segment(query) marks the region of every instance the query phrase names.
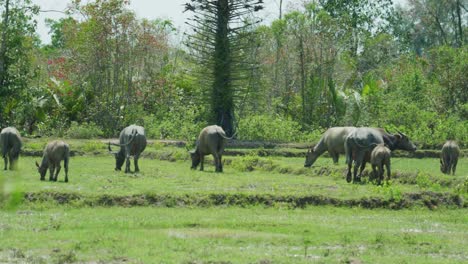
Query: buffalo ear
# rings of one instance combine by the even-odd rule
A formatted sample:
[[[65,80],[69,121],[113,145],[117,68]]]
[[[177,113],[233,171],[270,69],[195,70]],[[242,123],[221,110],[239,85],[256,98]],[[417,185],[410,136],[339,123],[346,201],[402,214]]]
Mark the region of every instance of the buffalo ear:
[[[37,161],[35,161],[35,165],[37,166],[38,169],[40,167]]]

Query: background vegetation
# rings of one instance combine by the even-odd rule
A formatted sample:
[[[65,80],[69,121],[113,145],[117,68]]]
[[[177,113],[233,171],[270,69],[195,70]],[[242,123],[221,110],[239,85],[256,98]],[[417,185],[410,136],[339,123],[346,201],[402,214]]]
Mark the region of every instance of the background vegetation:
[[[400,129],[424,146],[437,146],[447,139],[456,139],[465,147],[468,141],[468,101],[467,8],[462,1],[410,0],[403,6],[394,6],[390,0],[368,1],[310,1],[298,3],[267,26],[248,22],[254,18],[246,17],[243,31],[250,36],[235,48],[252,67],[237,75],[234,111],[234,123],[240,139],[287,141],[306,141],[315,138],[328,127],[341,125],[374,126]],[[198,73],[202,72],[193,52],[184,43],[185,37],[173,27],[171,21],[138,19],[125,0],[90,1],[86,4],[76,0],[71,0],[66,18],[48,21],[52,42],[47,45],[41,44],[35,31],[34,14],[40,11],[28,0],[9,1],[1,0],[0,53],[0,126],[14,125],[25,135],[85,137],[116,136],[121,128],[131,123],[144,124],[151,138],[194,139],[200,128],[210,123],[213,117],[205,95],[208,89]],[[187,33],[194,38],[201,34],[199,30]]]

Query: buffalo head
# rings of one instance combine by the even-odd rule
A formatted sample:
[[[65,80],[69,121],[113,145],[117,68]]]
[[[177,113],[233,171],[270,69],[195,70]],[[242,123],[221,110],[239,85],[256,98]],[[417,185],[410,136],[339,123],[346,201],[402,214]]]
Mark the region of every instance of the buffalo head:
[[[125,157],[123,152],[121,151],[117,152],[113,152],[111,148],[111,144],[109,141],[108,146],[108,148],[109,152],[115,156],[116,161],[116,165],[115,169],[116,171],[120,171],[122,166],[123,166],[124,160],[125,162]]]
[[[40,175],[40,180],[45,180],[45,176],[48,168],[47,165],[42,166],[42,165],[40,166],[37,161],[35,163],[38,171]]]
[[[189,152],[191,157],[192,163],[191,169],[196,169],[198,165],[199,165],[201,161],[200,154],[196,151],[191,151]]]
[[[395,144],[398,149],[400,149],[408,151],[416,151],[417,148],[416,147],[409,139],[405,134],[399,131],[398,132],[398,133],[394,135],[394,136],[396,140],[396,144]]]
[[[305,167],[311,167],[314,162],[315,164],[315,162],[320,155],[312,149],[307,150],[306,159],[304,166]]]

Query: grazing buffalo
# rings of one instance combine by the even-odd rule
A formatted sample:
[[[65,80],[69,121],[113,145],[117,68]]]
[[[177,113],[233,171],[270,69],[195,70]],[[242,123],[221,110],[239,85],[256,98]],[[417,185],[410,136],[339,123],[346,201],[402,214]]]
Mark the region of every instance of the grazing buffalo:
[[[8,160],[10,161],[9,169],[12,170],[16,167],[16,163],[19,157],[19,154],[22,146],[22,142],[21,137],[17,129],[13,127],[8,127],[1,130],[0,137],[0,144],[2,151],[2,156],[4,160],[4,170],[7,170]]]
[[[146,148],[147,142],[144,128],[140,126],[134,125],[130,125],[122,130],[119,137],[119,144],[109,142],[108,148],[115,156],[116,161],[116,165],[115,170],[120,170],[125,160],[126,162],[125,173],[130,173],[130,156],[134,157],[135,172],[139,172],[138,161],[141,154]],[[121,146],[119,152],[112,152],[111,145]]]
[[[379,144],[374,147],[374,148],[371,153],[370,160],[372,166],[374,178],[376,175],[377,177],[379,186],[380,185],[384,175],[384,165],[385,165],[387,172],[387,182],[390,178],[391,173],[390,168],[390,161],[391,153],[390,149],[383,144]]]
[[[327,130],[317,144],[312,148],[308,150],[304,167],[311,167],[319,156],[323,154],[326,150],[332,158],[334,163],[338,163],[339,154],[345,154],[344,144],[345,140],[349,133],[355,129],[355,127],[332,127]]]
[[[190,152],[192,163],[191,169],[196,169],[200,163],[200,171],[203,171],[204,167],[204,156],[207,155],[212,154],[215,162],[216,172],[223,172],[222,161],[222,152],[223,154],[226,139],[231,139],[226,136],[224,131],[221,127],[216,125],[211,125],[213,126],[208,126],[202,129],[196,142],[196,147],[195,151]]]
[[[400,149],[410,151],[415,151],[416,147],[405,134],[399,132],[393,135],[386,132],[382,129],[365,127],[361,127],[354,130],[346,137],[345,142],[346,162],[348,165],[347,182],[359,182],[366,163],[370,157],[370,153],[377,144],[386,144],[391,150]],[[353,178],[351,178],[351,168],[354,160],[354,169]],[[357,175],[357,171],[360,166],[361,168],[359,175]]]
[[[455,175],[456,168],[460,151],[459,147],[455,141],[449,140],[443,145],[442,150],[440,161],[440,169],[442,173],[446,174],[450,174],[451,170],[452,171],[452,175]]]
[[[44,150],[42,161],[40,166],[36,161],[37,168],[40,175],[40,180],[44,182],[47,169],[49,169],[50,173],[49,177],[49,181],[56,181],[61,168],[60,164],[62,160],[64,161],[65,175],[65,182],[68,182],[68,167],[70,154],[69,145],[63,141],[59,140],[55,140],[47,144]],[[54,174],[54,169],[55,171],[55,177]]]

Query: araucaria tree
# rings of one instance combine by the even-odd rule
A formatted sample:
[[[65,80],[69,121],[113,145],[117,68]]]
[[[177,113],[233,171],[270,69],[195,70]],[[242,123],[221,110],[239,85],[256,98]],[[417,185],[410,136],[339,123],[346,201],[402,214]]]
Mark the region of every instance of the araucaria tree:
[[[189,37],[189,46],[203,73],[198,76],[206,87],[211,87],[210,91],[202,97],[208,97],[210,108],[209,122],[221,125],[228,135],[234,134],[234,119],[235,99],[241,89],[235,84],[238,80],[246,78],[248,70],[252,67],[243,56],[249,48],[243,39],[249,35],[247,29],[258,22],[247,16],[262,9],[263,0],[192,0],[185,5],[185,10],[194,12],[193,24],[188,23],[194,28],[194,34]]]

